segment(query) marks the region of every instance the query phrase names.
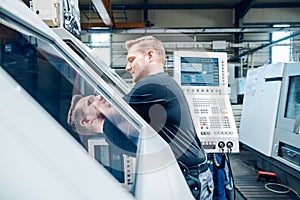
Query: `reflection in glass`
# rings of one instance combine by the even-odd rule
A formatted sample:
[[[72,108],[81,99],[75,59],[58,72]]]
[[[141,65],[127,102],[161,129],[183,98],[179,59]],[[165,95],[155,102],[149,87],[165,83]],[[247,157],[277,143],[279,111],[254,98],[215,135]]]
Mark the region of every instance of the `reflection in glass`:
[[[136,134],[140,132],[139,127],[135,124],[124,117],[123,111],[117,107],[115,102],[107,96],[107,92],[86,75],[83,69],[75,63],[71,61],[54,45],[50,42],[43,39],[36,35],[22,32],[22,28],[18,27],[18,31],[5,25],[0,24],[1,35],[0,36],[1,43],[0,60],[1,67],[7,72],[59,123],[69,132],[72,137],[80,143],[86,150],[93,149],[95,158],[117,179],[122,183],[133,184],[132,179],[129,181],[125,178],[132,176],[134,172],[128,173],[128,169],[124,168],[129,164],[134,167],[134,158],[126,156],[120,147],[112,145],[104,138],[104,134],[113,135],[115,130],[128,136],[132,133]],[[91,95],[101,95],[109,103],[113,106],[118,120],[109,120],[110,125],[106,133],[80,135],[71,128],[67,123],[67,117],[72,98],[76,93],[85,97]],[[120,120],[127,124],[126,128],[119,125]],[[103,144],[98,142],[103,140]]]

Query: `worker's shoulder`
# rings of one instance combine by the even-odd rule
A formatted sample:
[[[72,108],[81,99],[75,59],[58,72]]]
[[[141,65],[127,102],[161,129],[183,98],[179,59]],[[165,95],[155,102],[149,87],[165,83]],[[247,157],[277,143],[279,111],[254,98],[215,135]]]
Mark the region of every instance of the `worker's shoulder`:
[[[171,82],[173,83],[175,80],[167,74],[163,72],[161,72],[156,74],[150,75],[148,76],[143,79],[141,79],[141,82],[144,83],[154,83],[162,85],[166,85],[170,83]]]

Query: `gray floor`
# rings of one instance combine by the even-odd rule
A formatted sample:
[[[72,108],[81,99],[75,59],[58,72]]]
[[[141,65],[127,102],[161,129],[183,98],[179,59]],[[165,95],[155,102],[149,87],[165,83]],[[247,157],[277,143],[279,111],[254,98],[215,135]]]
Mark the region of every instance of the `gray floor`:
[[[289,193],[282,194],[268,190],[265,186],[267,182],[274,182],[273,179],[267,180],[261,180],[257,181],[257,175],[259,170],[256,168],[257,159],[256,155],[250,151],[242,148],[239,154],[232,154],[230,157],[231,169],[233,174],[236,191],[236,200],[241,200],[245,199],[254,200],[277,199],[284,200],[299,200],[300,198],[295,195],[292,191],[288,192]],[[269,187],[276,191],[286,191],[286,189],[278,186]]]

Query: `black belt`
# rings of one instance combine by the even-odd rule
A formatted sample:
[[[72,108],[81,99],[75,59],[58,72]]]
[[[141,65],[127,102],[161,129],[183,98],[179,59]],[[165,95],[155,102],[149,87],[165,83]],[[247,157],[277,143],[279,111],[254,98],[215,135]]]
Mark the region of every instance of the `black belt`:
[[[209,165],[208,164],[206,160],[205,162],[194,166],[190,166],[188,167],[180,162],[179,161],[179,165],[182,171],[184,172],[188,170],[189,171],[193,171],[197,170],[200,173],[202,173],[208,170]]]
[[[208,166],[209,167],[207,162],[203,163],[202,163],[195,166],[188,167],[189,170],[197,170],[201,173],[202,173],[208,170]]]

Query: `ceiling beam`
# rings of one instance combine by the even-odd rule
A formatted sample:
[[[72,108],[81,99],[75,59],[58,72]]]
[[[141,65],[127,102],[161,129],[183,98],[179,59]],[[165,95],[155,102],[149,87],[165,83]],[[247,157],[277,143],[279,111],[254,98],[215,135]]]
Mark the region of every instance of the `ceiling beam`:
[[[114,23],[114,28],[125,28],[123,29],[132,28],[145,28],[146,26],[146,22],[116,22],[118,23]],[[95,28],[99,28],[110,27],[108,26],[104,23],[81,23],[81,29],[88,29]]]
[[[146,26],[146,22],[118,22],[117,24],[116,22],[114,28],[145,28]]]
[[[112,15],[112,13],[110,7],[110,1],[108,0],[92,0],[93,4],[95,7],[99,15],[106,26],[113,26],[114,22]]]
[[[256,0],[242,0],[241,2],[236,5],[235,10],[235,19],[238,20],[244,18],[244,17],[247,13],[253,6],[255,4]]]
[[[144,0],[143,3],[144,11],[143,9],[144,17],[144,22],[147,22],[148,20],[148,0]]]
[[[286,32],[288,31],[292,32],[296,32],[300,31],[300,26],[284,27],[250,27],[236,28],[232,27],[214,28],[209,27],[205,28],[206,27],[200,28],[148,28],[144,22],[137,22],[133,23],[127,22],[125,23],[116,23],[117,28],[112,27],[112,29],[107,29],[110,27],[106,27],[104,23],[81,23],[83,31],[94,32],[92,31],[99,32],[98,28],[104,29],[102,31],[108,30],[106,31],[113,33],[117,33],[122,32],[122,34],[169,34],[173,35],[180,34],[178,35],[184,34],[201,35],[214,34],[225,35],[239,33],[271,33],[275,31],[282,31]],[[123,26],[125,28],[120,28]]]
[[[227,8],[234,8],[235,4],[147,4],[147,9],[204,9]],[[127,5],[112,5],[112,9],[115,10],[125,9],[126,10],[143,10],[145,6],[143,5],[145,4],[131,4]]]
[[[281,2],[277,3],[254,3],[256,4],[252,7],[255,8],[294,8],[298,7],[299,9],[300,5],[300,2],[286,2],[284,3]]]
[[[199,3],[201,4],[147,4],[147,8],[150,9],[158,9],[156,10],[163,9],[234,9],[237,5],[232,3],[212,4],[203,4]],[[291,8],[300,7],[300,2],[286,2],[284,3],[256,3],[252,5],[252,8]],[[144,4],[137,4],[117,5],[113,5],[112,3],[111,8],[113,10],[143,10],[144,8]]]
[[[234,22],[235,27],[243,27],[243,19],[244,17],[247,13],[252,7],[256,1],[257,0],[241,0],[235,7],[235,24]],[[236,33],[234,36],[234,41],[238,43],[242,41],[244,36],[243,35],[242,33]],[[236,50],[237,51],[239,51],[238,47]],[[240,52],[236,52],[237,55]]]

